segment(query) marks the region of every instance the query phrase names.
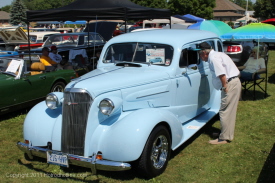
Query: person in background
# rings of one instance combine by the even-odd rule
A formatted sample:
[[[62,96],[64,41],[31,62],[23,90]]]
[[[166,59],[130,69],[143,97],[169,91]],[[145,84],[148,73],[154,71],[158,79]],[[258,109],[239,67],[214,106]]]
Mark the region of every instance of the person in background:
[[[253,81],[254,79],[258,79],[260,78],[260,74],[266,72],[266,66],[264,58],[261,57],[261,54],[257,47],[254,47],[250,54],[250,56],[249,58],[243,66],[239,66],[238,69],[241,70],[240,74],[240,78],[241,82],[249,81]],[[239,101],[240,100],[242,100],[242,92],[241,92]]]
[[[209,143],[214,145],[221,144],[225,144],[233,140],[234,136],[235,125],[237,108],[239,100],[241,89],[241,83],[238,76],[240,72],[233,61],[229,56],[222,52],[217,52],[212,49],[210,45],[206,41],[199,44],[200,51],[199,52],[200,58],[204,61],[208,61],[210,70],[212,75],[212,80],[214,88],[221,91],[221,104],[219,112],[220,118],[221,128],[221,132],[218,138],[214,140],[210,140]]]
[[[255,74],[257,74],[256,77],[256,79],[259,78],[258,72],[261,73],[266,71],[266,67],[264,58],[262,58],[260,52],[258,51],[258,47],[254,47],[250,54],[250,56],[249,58],[243,66],[238,67],[239,70],[241,70],[240,75],[241,82],[243,82],[247,80],[250,81],[254,79]]]
[[[54,61],[49,57],[49,53],[50,51],[48,47],[44,47],[42,50],[42,54],[40,58],[40,62],[41,62],[46,66],[56,66],[57,68],[58,63]]]
[[[242,27],[243,25],[243,23],[241,21],[239,24],[239,27]]]
[[[58,54],[57,47],[54,45],[53,44],[50,48],[51,53],[50,51],[49,56],[51,59],[51,60],[55,61],[57,63],[61,63],[62,59],[62,56]]]

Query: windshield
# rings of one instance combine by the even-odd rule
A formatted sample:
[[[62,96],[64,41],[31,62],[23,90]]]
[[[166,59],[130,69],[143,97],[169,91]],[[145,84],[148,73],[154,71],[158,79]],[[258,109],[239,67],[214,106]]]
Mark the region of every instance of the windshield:
[[[35,35],[31,35],[29,36],[30,38],[30,42],[32,43],[36,43],[37,39],[37,36]]]
[[[166,66],[170,65],[172,60],[173,54],[173,47],[169,45],[153,43],[135,43],[132,42],[128,43],[122,43],[110,45],[103,59],[103,63],[110,63],[125,62],[146,63],[150,63],[154,65]]]
[[[105,41],[100,35],[96,34],[90,34],[89,37],[89,46],[90,44],[99,43],[105,43]],[[85,36],[85,43],[88,44],[88,36]]]
[[[56,45],[77,46],[79,36],[77,35],[67,35],[59,34],[57,35],[53,35],[48,38],[44,44],[46,44],[43,46],[49,47],[47,46]]]

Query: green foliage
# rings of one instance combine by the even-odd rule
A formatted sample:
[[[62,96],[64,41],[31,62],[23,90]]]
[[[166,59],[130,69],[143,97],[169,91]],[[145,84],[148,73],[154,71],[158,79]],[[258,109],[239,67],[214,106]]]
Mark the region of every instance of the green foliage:
[[[62,7],[71,3],[75,1],[76,0],[23,0],[25,4],[29,10],[41,10],[52,9]]]
[[[27,10],[25,6],[21,0],[15,0],[12,2],[10,14],[11,19],[10,17],[10,23],[13,25],[17,25],[21,23],[25,23],[27,19],[26,18],[26,10]]]
[[[246,5],[247,7],[248,12],[249,11],[253,11],[253,4],[251,0],[248,0],[248,4],[247,5],[247,0],[230,0],[239,6],[245,9],[246,11]]]
[[[9,5],[5,6],[1,8],[0,7],[0,11],[4,11],[8,13],[10,13],[11,7],[12,6]]]
[[[234,23],[230,21],[231,22],[226,23],[231,27],[235,26],[234,25]]]
[[[156,8],[165,9],[169,8],[167,6],[167,1],[165,0],[155,0],[151,1],[137,0],[130,0],[134,3],[145,7]]]
[[[254,15],[255,17],[259,17],[264,20],[265,19],[274,18],[275,14],[275,0],[257,0],[255,4],[254,5],[254,11],[255,9]]]
[[[187,0],[169,0],[168,5],[169,9],[172,11],[172,15],[175,15],[180,14],[178,15],[190,14],[207,19],[213,19],[213,9],[215,6],[215,0],[191,0],[193,1]]]

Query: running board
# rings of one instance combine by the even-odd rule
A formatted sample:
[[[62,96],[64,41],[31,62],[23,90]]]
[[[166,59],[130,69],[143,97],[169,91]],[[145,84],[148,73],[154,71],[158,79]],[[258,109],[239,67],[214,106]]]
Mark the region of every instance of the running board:
[[[181,141],[178,146],[174,147],[173,150],[174,150],[180,146],[190,138],[197,132],[207,123],[217,114],[217,111],[212,110],[208,110],[197,117],[187,122],[182,124],[183,136],[182,140]]]

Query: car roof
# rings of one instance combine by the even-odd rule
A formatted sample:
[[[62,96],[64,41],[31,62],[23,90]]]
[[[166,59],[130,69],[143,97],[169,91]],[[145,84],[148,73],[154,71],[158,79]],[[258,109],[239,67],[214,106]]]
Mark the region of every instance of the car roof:
[[[107,44],[111,44],[121,42],[150,42],[174,45],[176,44],[181,45],[191,42],[203,40],[211,38],[219,38],[219,36],[213,32],[200,30],[182,29],[153,29],[155,30],[147,31],[142,31],[132,32],[120,35],[115,37],[110,40],[109,40]]]
[[[60,32],[48,31],[45,31],[41,32],[29,32],[30,35],[42,35],[55,34],[60,34]]]
[[[75,32],[71,33],[62,33],[57,35],[61,35],[63,36],[66,35],[64,36],[75,35],[88,35],[88,32]],[[100,33],[93,32],[89,32],[89,34],[98,34]]]

